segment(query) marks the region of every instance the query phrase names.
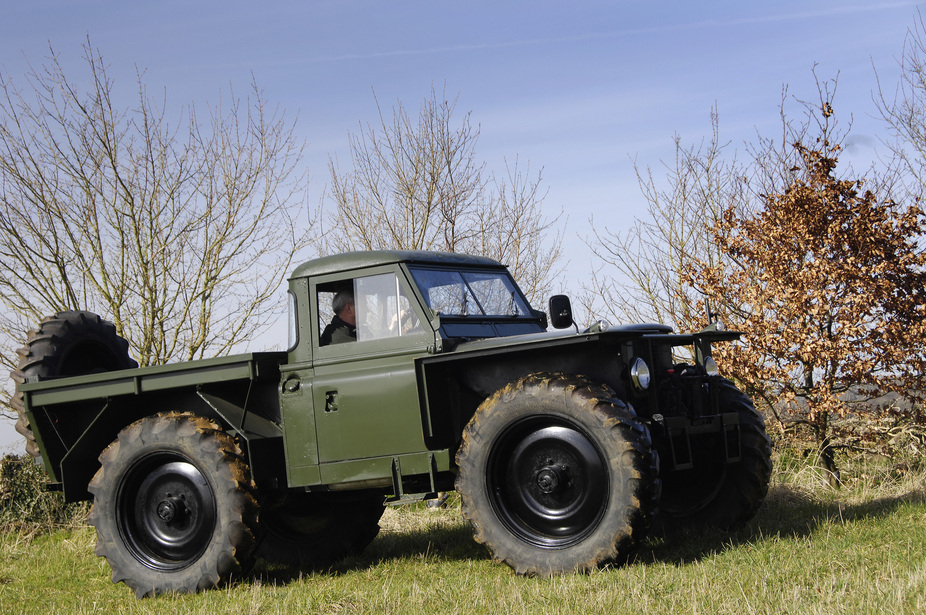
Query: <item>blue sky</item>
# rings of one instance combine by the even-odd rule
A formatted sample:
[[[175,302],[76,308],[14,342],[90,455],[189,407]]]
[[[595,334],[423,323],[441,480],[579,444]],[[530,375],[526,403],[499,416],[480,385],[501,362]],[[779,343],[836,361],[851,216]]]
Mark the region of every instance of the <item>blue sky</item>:
[[[717,105],[722,139],[737,145],[759,133],[771,134],[778,125],[778,108],[784,83],[795,97],[815,97],[813,67],[822,79],[840,75],[835,110],[843,120],[853,115],[858,159],[870,158],[885,128],[874,118],[875,71],[893,88],[904,37],[918,11],[916,2],[810,1],[660,2],[654,1],[566,2],[377,2],[357,1],[217,2],[163,1],[155,2],[40,0],[3,3],[0,30],[0,72],[21,84],[28,62],[40,66],[52,45],[72,77],[84,78],[81,46],[88,36],[108,64],[118,95],[129,105],[136,91],[135,72],[142,69],[149,91],[166,92],[168,113],[190,103],[212,104],[231,86],[246,95],[252,73],[268,99],[298,118],[297,133],[307,144],[305,160],[312,181],[310,198],[318,200],[327,181],[329,156],[347,157],[347,134],[377,117],[373,92],[387,111],[399,100],[414,114],[432,86],[458,97],[458,112],[469,111],[482,132],[476,153],[499,172],[506,158],[543,170],[543,184],[549,191],[545,204],[551,213],[563,208],[568,216],[564,246],[570,263],[562,285],[588,269],[590,257],[581,237],[586,236],[589,216],[615,230],[646,214],[631,162],[654,167],[673,157],[673,134],[691,145],[710,135],[709,110]],[[6,428],[0,424],[0,448]]]

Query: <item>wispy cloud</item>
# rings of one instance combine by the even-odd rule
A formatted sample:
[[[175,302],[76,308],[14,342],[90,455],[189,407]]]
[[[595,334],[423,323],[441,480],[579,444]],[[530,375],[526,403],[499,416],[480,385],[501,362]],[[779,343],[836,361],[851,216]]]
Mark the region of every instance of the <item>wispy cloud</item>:
[[[917,6],[919,2],[909,0],[897,2],[849,6],[844,5],[777,14],[758,15],[740,18],[720,19],[706,19],[695,21],[646,27],[622,29],[604,32],[589,32],[563,36],[522,39],[518,40],[391,50],[316,56],[290,61],[284,64],[302,64],[325,63],[438,54],[452,54],[557,44],[574,43],[642,35],[692,31],[753,25],[767,23],[798,22],[853,14],[881,12],[900,8]]]

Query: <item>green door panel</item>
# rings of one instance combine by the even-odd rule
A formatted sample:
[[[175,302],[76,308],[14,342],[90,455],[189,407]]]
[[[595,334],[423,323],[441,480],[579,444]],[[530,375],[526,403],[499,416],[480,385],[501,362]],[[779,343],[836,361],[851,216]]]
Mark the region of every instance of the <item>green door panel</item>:
[[[424,451],[425,447],[414,365],[414,354],[421,354],[420,350],[413,353],[383,353],[349,361],[324,364],[316,362],[312,392],[314,401],[319,463],[385,456]]]

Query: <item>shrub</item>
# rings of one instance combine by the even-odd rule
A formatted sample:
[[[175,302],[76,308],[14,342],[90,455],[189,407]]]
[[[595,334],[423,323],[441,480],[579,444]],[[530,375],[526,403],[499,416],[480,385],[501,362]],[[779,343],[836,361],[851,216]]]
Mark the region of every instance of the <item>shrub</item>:
[[[65,504],[62,493],[46,491],[47,475],[41,465],[29,456],[6,455],[0,461],[0,530],[31,533],[52,531],[64,527],[74,527],[84,525],[89,506],[85,503]]]

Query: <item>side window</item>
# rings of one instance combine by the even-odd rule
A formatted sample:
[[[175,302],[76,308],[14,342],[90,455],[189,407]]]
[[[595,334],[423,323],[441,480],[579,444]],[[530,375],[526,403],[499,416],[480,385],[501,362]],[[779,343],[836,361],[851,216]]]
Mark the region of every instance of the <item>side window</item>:
[[[319,286],[317,291],[318,321],[320,335],[319,346],[356,341],[356,308],[354,299],[355,291],[355,283],[351,279]]]
[[[398,337],[422,331],[420,322],[405,292],[394,273],[368,276],[321,285],[317,288],[317,299],[320,337],[319,346],[352,341],[365,341]]]
[[[421,326],[409,300],[394,273],[391,273],[355,279],[355,289],[357,313],[357,336],[359,341],[398,337],[420,331]]]
[[[332,322],[334,314],[332,306],[333,299],[336,293],[335,291],[319,290],[317,294],[317,314],[318,318],[319,332],[322,332],[328,324]]]

